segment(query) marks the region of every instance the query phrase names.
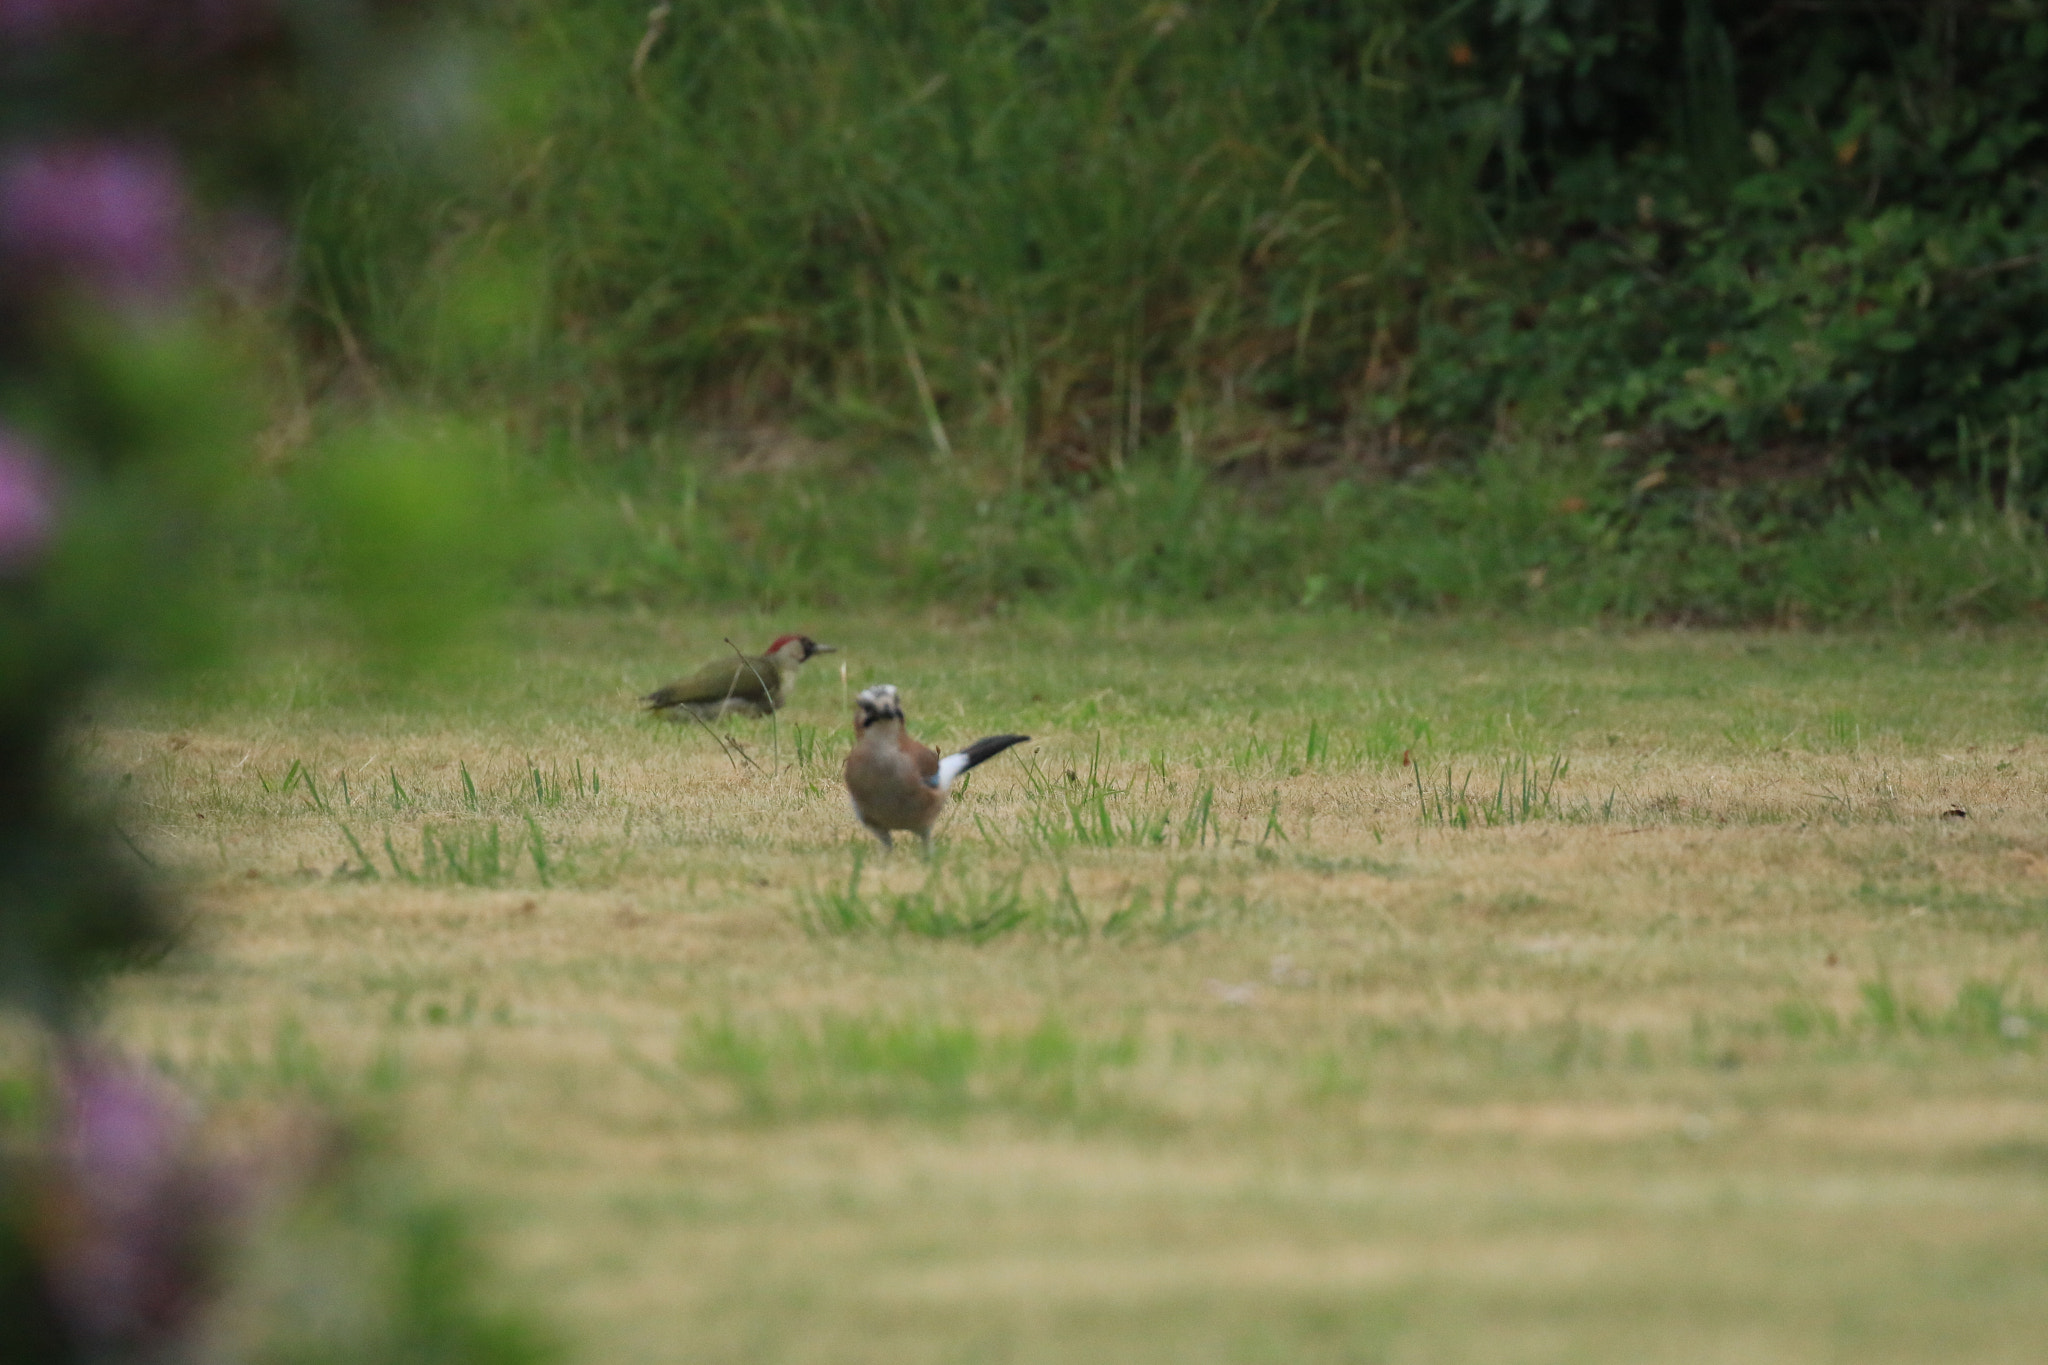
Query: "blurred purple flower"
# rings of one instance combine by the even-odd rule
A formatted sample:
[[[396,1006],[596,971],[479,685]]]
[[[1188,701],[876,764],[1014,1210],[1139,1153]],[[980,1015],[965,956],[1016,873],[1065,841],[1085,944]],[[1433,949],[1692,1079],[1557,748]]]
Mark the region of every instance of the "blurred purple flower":
[[[46,1224],[45,1268],[50,1290],[69,1324],[93,1352],[157,1354],[180,1340],[212,1295],[220,1239],[239,1208],[238,1190],[199,1155],[196,1118],[190,1106],[164,1082],[108,1057],[76,1053],[65,1065],[56,1157],[56,1192]]]
[[[38,559],[53,535],[56,517],[54,482],[49,464],[30,444],[0,426],[0,574],[27,566]]]
[[[31,292],[74,286],[109,304],[131,306],[163,302],[183,279],[187,201],[176,163],[168,151],[154,146],[92,141],[38,145],[13,152],[0,161],[0,276]]]

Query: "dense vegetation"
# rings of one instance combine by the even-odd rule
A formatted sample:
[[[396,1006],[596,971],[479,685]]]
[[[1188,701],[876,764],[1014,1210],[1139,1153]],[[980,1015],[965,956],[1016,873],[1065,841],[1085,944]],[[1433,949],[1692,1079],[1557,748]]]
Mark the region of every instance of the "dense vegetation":
[[[1202,579],[1139,572],[1143,590],[1510,605],[1546,583],[1580,583],[1571,610],[1723,616],[1867,614],[1898,602],[1859,583],[1853,604],[1815,601],[1773,567],[1785,537],[1867,541],[1912,503],[1923,540],[1964,501],[2012,530],[1998,575],[1906,594],[1931,608],[1956,596],[2002,612],[2036,599],[2040,549],[2018,518],[2040,483],[2048,152],[2042,136],[2048,8],[2032,1],[1369,0],[1347,5],[987,3],[940,7],[861,0],[631,6],[571,0],[490,9],[506,113],[494,154],[455,201],[398,193],[372,157],[343,164],[306,197],[305,318],[315,341],[444,398],[513,403],[528,429],[559,433],[585,478],[598,451],[607,504],[626,465],[654,471],[658,503],[696,502],[648,439],[679,427],[803,430],[904,484],[851,522],[916,504],[960,566],[924,586],[1008,596],[1060,575],[1039,556],[996,566],[957,513],[1002,524],[1001,541],[1059,538],[1095,582],[1109,563],[1060,526],[1069,509],[1128,524],[1105,495],[1142,467],[1177,466],[1208,514],[1249,528]],[[784,507],[719,523],[709,547],[628,534],[644,581],[691,561],[741,561],[700,590],[843,594],[842,574],[788,576],[762,559],[803,553],[748,527],[792,517]],[[1503,547],[1459,589],[1353,542],[1443,520],[1385,483],[1419,476],[1427,506],[1479,505],[1453,535]],[[1541,539],[1618,550],[1590,577],[1485,509],[1528,485],[1519,475],[1491,493],[1475,459],[1591,484],[1552,503]],[[1714,561],[1703,589],[1642,587],[1644,555],[1675,585],[1687,559]],[[1245,494],[1248,475],[1316,467],[1315,487]],[[1635,503],[1647,540],[1592,512],[1602,500]],[[1281,564],[1254,544],[1272,525],[1286,527]],[[1115,563],[1156,559],[1149,526]],[[726,495],[744,509],[767,502],[757,478]],[[1336,535],[1312,531],[1333,496],[1340,510]],[[1844,596],[1839,555],[1818,576]]]

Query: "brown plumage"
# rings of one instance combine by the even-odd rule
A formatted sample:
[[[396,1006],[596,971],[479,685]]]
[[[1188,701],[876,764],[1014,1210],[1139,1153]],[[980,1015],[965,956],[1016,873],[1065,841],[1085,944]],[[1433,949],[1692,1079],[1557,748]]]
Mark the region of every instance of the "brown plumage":
[[[1021,735],[999,735],[981,739],[946,758],[908,735],[896,687],[882,683],[860,693],[855,712],[856,742],[845,763],[845,781],[858,818],[886,847],[891,847],[893,831],[913,831],[929,849],[931,830],[942,812],[952,782],[966,771],[1030,737]]]

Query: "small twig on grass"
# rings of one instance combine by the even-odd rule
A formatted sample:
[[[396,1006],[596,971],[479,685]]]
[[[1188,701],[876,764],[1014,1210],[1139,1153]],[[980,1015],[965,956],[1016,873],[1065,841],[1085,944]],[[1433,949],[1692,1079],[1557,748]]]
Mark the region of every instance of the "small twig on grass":
[[[1973,281],[1988,276],[2028,267],[2042,260],[2045,252],[2037,250],[1959,272],[1964,279]]]
[[[771,721],[771,741],[777,774],[780,770],[778,698],[759,673],[755,664],[726,636],[724,641],[751,673],[762,689],[763,697],[767,704]]]
[[[734,761],[735,755],[758,772],[762,771],[746,752],[735,743],[730,742],[709,725],[707,721],[686,703],[680,708],[707,731],[726,755],[736,769],[739,764]]]
[[[633,54],[629,68],[629,80],[637,96],[644,98],[643,73],[650,57],[664,35],[672,7],[668,0],[662,0],[649,11],[644,32]]]
[[[681,1078],[673,1068],[664,1067],[644,1057],[625,1036],[617,1024],[606,1028],[612,1042],[614,1054],[626,1067],[661,1088],[674,1092],[682,1089]]]
[[[152,869],[157,869],[159,865],[145,853],[123,827],[117,822],[110,822],[117,835],[130,851],[146,866]]]

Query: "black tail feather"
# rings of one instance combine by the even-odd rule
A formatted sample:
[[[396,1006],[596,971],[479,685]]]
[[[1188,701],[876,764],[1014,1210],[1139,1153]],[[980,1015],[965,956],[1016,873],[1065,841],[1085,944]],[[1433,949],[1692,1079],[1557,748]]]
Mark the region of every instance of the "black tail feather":
[[[1013,734],[986,737],[976,740],[960,751],[969,759],[963,772],[971,769],[1015,745],[1029,741],[1030,736]]]

